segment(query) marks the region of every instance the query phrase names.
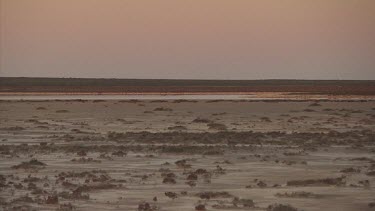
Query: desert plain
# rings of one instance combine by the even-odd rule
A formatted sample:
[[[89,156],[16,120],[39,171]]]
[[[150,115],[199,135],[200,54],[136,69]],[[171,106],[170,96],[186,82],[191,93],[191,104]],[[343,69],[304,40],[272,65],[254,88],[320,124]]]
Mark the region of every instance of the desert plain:
[[[311,101],[302,101],[194,100],[60,100],[30,101],[2,100],[0,106],[0,210],[127,210],[144,211],[163,210],[167,211],[184,210],[259,210],[282,211],[304,210],[309,211],[334,210],[346,211],[375,209],[375,104],[373,100]]]

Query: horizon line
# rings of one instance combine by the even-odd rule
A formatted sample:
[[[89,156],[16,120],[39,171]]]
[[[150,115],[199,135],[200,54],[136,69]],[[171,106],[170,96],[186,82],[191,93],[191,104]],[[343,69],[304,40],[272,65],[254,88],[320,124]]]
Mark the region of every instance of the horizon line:
[[[17,76],[0,76],[0,79],[5,78],[17,78],[38,79],[83,79],[104,80],[165,80],[176,81],[180,80],[181,81],[187,80],[194,81],[375,81],[375,79],[294,79],[290,78],[278,79],[271,78],[267,79],[203,79],[181,78],[113,78],[91,77],[39,77]]]

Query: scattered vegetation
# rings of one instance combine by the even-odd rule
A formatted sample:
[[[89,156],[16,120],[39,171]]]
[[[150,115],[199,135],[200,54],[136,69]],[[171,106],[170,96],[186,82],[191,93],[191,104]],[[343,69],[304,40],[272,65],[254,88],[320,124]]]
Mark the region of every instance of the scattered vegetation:
[[[297,192],[293,192],[287,193],[289,192],[282,193],[278,193],[274,195],[281,198],[316,198],[319,196],[315,194],[310,192],[300,191],[295,191]]]
[[[344,179],[346,179],[343,177],[340,177],[336,178],[332,178],[318,179],[300,180],[296,180],[288,181],[287,184],[289,186],[319,186],[324,185],[341,186],[345,184],[346,183]]]
[[[275,204],[273,205],[269,205],[267,209],[267,211],[298,211],[298,210],[290,205],[279,204]]]
[[[167,111],[165,112],[173,111],[173,109],[169,108],[161,107],[157,107],[159,108],[155,108],[154,111]]]
[[[70,111],[66,110],[57,110],[56,113],[68,113]]]
[[[33,159],[27,162],[22,162],[22,163],[18,165],[12,166],[13,169],[34,169],[43,168],[48,165],[44,164],[46,163],[41,162],[36,159]]]

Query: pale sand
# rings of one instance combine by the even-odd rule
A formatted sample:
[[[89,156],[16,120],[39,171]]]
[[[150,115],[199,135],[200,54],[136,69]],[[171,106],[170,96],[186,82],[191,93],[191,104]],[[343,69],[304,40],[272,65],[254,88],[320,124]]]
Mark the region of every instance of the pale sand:
[[[375,170],[375,104],[371,102],[321,102],[313,107],[311,102],[235,102],[195,101],[178,103],[173,101],[163,102],[141,101],[137,102],[103,101],[77,102],[73,101],[49,102],[4,102],[0,103],[0,139],[3,145],[0,149],[0,173],[6,180],[1,181],[0,198],[1,206],[4,210],[19,206],[32,207],[38,210],[56,210],[63,204],[71,203],[77,210],[137,210],[140,203],[147,202],[161,210],[193,210],[196,205],[205,204],[207,210],[265,210],[271,203],[289,204],[299,209],[309,211],[334,210],[372,210],[368,204],[375,201],[374,176],[365,175]],[[70,194],[84,185],[91,187],[102,185],[102,189],[84,190],[82,195],[89,194],[89,199],[67,199],[63,197],[63,190]],[[10,167],[35,158],[48,165],[41,169],[14,169]],[[276,197],[276,193],[303,191],[315,193],[317,197],[307,198]],[[227,192],[232,196],[207,199],[201,199],[195,195],[204,191]],[[188,175],[198,169],[205,169],[208,173],[199,175],[194,188],[186,184]],[[232,202],[234,197],[254,200],[254,207],[235,207]],[[176,184],[163,184],[162,169],[175,174]],[[308,186],[288,186],[287,181],[314,179],[316,183]],[[317,179],[336,178],[345,176],[341,184],[316,184]],[[62,172],[83,172],[101,170],[82,177],[62,177]],[[59,194],[58,204],[46,204],[46,197]],[[177,166],[175,162],[184,158],[192,168]],[[35,202],[11,201],[26,195],[30,196]],[[93,162],[81,163],[70,160],[83,158],[94,158]],[[173,200],[165,196],[165,192],[175,192],[179,198]],[[355,172],[339,172],[350,167],[354,168]],[[125,152],[126,156],[118,156],[117,151]],[[266,183],[268,187],[261,187],[259,180]],[[225,125],[226,131],[217,131]],[[225,170],[218,171],[218,165]],[[158,200],[153,202],[155,195]],[[300,134],[292,132],[305,132]]]

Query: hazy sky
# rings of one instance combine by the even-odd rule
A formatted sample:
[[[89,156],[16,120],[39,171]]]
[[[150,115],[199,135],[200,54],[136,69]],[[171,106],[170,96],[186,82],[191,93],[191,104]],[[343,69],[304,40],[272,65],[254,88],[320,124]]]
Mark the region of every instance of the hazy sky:
[[[282,78],[317,79],[375,79],[375,0],[1,0],[1,63],[0,76],[84,77],[127,78],[183,78],[206,79],[259,79]]]

